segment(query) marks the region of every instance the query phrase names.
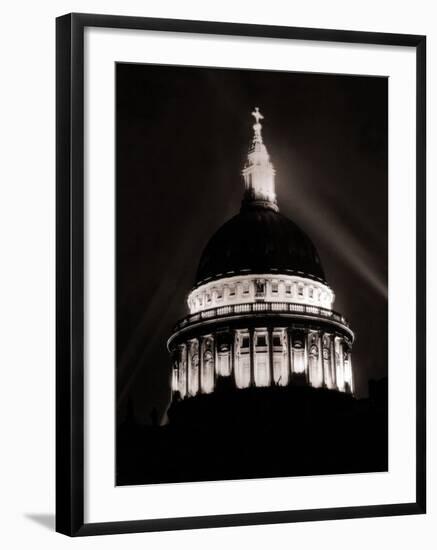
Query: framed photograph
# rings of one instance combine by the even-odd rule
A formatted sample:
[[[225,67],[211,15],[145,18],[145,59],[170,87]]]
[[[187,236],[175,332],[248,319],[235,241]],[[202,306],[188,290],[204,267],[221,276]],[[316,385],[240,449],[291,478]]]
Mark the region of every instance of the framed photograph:
[[[73,536],[425,513],[425,36],[80,14],[68,14],[57,19],[57,531]]]

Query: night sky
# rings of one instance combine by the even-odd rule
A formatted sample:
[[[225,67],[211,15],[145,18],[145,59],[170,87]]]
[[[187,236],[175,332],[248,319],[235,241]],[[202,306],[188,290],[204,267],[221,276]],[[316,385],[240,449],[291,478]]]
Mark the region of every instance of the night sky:
[[[251,111],[258,105],[263,115],[263,137],[276,171],[276,190],[280,211],[300,226],[310,237],[318,250],[328,283],[336,294],[334,309],[345,315],[356,335],[352,356],[357,394],[366,397],[368,380],[387,377],[388,174],[387,118],[388,79],[373,77],[124,64],[116,64],[116,171],[117,175],[116,254],[116,323],[118,418],[122,420],[128,403],[132,403],[138,422],[150,422],[152,410],[164,411],[169,398],[170,362],[166,342],[176,321],[187,314],[186,298],[193,284],[200,256],[208,240],[221,225],[239,211],[243,190],[241,172],[253,133]]]

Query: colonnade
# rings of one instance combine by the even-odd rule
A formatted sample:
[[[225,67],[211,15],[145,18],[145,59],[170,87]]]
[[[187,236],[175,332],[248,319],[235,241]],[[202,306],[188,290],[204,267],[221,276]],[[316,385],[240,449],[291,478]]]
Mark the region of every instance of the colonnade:
[[[257,328],[259,327],[211,333],[190,339],[179,345],[173,355],[172,390],[184,398],[201,393],[212,393],[220,377],[231,378],[237,388],[276,386],[286,386],[298,378],[304,379],[307,385],[354,393],[350,344],[343,336],[336,333],[320,330],[273,327]]]

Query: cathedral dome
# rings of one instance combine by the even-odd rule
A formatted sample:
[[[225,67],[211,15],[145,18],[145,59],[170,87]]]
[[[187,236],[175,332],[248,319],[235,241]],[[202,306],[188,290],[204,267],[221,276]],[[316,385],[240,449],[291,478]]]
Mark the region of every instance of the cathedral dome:
[[[172,372],[172,390],[176,400],[232,389],[267,388],[300,384],[353,393],[351,348],[354,336],[343,316],[332,310],[335,294],[326,283],[323,269],[316,249],[308,236],[293,222],[279,212],[275,190],[275,171],[261,134],[263,116],[256,107],[252,114],[255,119],[253,139],[243,168],[244,192],[240,212],[221,226],[208,242],[201,256],[194,287],[187,297],[189,315],[178,322],[167,343],[174,365]]]
[[[324,272],[316,249],[307,235],[294,223],[275,209],[255,202],[243,204],[241,211],[227,222],[215,233],[206,246],[201,257],[196,278],[196,285],[209,280],[241,274],[260,274],[273,273],[292,274],[325,282]]]

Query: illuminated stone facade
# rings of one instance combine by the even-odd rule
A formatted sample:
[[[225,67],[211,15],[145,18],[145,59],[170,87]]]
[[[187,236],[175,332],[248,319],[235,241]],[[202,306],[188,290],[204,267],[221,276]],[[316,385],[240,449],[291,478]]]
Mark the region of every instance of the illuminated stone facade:
[[[196,288],[189,294],[188,303],[190,313],[195,313],[209,309],[227,305],[238,304],[255,303],[259,301],[296,303],[316,306],[331,309],[334,298],[334,294],[328,286],[320,282],[308,279],[303,276],[297,276],[282,274],[277,276],[270,274],[260,274],[256,275],[241,275],[233,277],[228,277],[204,284]]]
[[[172,381],[173,398],[182,399],[228,387],[241,388],[303,384],[354,393],[351,352],[354,335],[343,316],[332,309],[335,295],[328,285],[316,250],[308,237],[292,221],[279,214],[274,185],[275,172],[262,138],[260,121],[263,117],[257,108],[252,114],[255,118],[254,135],[243,174],[245,189],[240,213],[228,222],[211,238],[201,258],[195,284],[187,299],[190,314],[177,323],[167,345],[173,360]]]

